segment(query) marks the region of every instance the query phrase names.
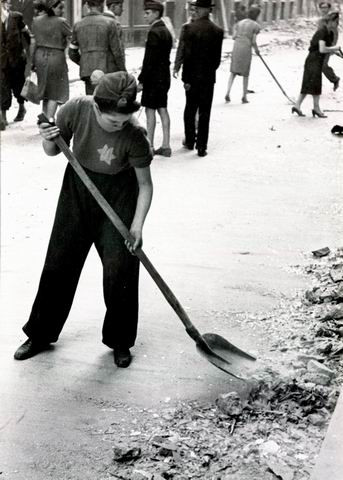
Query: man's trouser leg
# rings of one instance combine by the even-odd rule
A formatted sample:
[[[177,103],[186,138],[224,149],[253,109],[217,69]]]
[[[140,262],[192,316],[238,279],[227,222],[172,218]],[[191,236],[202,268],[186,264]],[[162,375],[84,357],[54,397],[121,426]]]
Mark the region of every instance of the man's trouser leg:
[[[0,85],[1,91],[0,89],[1,95],[0,93],[1,101],[1,109],[2,111],[6,111],[10,109],[12,100],[11,88],[10,85],[9,70],[8,68],[2,69],[0,67]]]
[[[339,78],[335,73],[332,67],[329,66],[328,63],[331,55],[327,54],[326,54],[324,58],[323,69],[322,68],[323,73],[330,82],[334,84],[335,83],[339,80]]]
[[[185,139],[185,143],[189,145],[194,145],[196,138],[196,128],[195,123],[196,113],[198,109],[198,103],[199,101],[196,88],[191,86],[190,89],[185,91],[186,97],[186,103],[184,113],[184,123]]]
[[[25,99],[21,96],[21,92],[25,82],[25,62],[22,62],[15,67],[10,69],[10,84],[14,95],[18,102],[18,104],[24,104]]]
[[[85,83],[85,91],[86,95],[93,95],[96,85],[93,85],[90,80],[90,77],[85,77],[83,79]]]
[[[197,150],[202,149],[206,150],[208,141],[210,117],[213,97],[214,88],[214,84],[210,84],[206,85],[202,85],[199,89],[199,118],[198,123],[197,146]]]

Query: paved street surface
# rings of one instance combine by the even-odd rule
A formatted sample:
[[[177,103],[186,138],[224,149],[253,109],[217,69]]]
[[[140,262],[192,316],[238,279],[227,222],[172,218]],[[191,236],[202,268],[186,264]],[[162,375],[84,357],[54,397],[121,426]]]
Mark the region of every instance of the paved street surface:
[[[250,86],[256,93],[249,95],[250,104],[241,105],[241,79],[237,79],[231,94],[232,104],[223,103],[230,64],[224,62],[219,71],[214,100],[208,156],[203,158],[182,149],[184,93],[180,80],[173,80],[170,98],[173,157],[155,157],[152,166],[155,198],[145,227],[144,250],[181,302],[200,331],[219,333],[233,343],[260,356],[268,351],[268,340],[245,326],[243,317],[269,311],[307,285],[307,279],[295,274],[290,267],[306,262],[312,249],[342,246],[342,139],[332,136],[330,130],[335,123],[343,124],[343,113],[331,112],[328,119],[313,119],[310,115],[312,101],[309,97],[304,104],[305,119],[291,116],[291,106],[275,84],[260,60],[254,57]],[[13,360],[14,350],[26,338],[20,329],[28,316],[38,283],[66,160],[62,156],[46,157],[35,124],[40,108],[30,103],[24,123],[10,125],[1,138],[1,287],[0,464],[1,478],[15,480],[86,479],[89,462],[96,462],[97,452],[104,446],[96,436],[90,437],[89,431],[107,424],[111,415],[121,416],[121,404],[149,407],[182,399],[214,399],[220,393],[229,391],[235,384],[230,377],[201,358],[177,317],[146,273],[142,270],[139,332],[132,365],[127,371],[114,367],[111,351],[101,344],[101,328],[104,311],[100,262],[95,252],[91,252],[84,270],[70,316],[58,343],[49,351],[23,363]],[[264,57],[290,97],[298,95],[306,51],[284,48]],[[342,89],[333,94],[330,84],[324,80],[322,108],[332,110],[343,109]],[[134,48],[129,54],[129,68],[139,67],[143,51]],[[71,95],[83,94],[83,84],[73,81]],[[332,63],[343,78],[343,61],[333,58]],[[160,127],[158,123],[156,147],[160,146]],[[16,104],[9,113],[10,121],[16,114]],[[78,74],[72,66],[72,79]],[[144,123],[144,111],[139,118]]]

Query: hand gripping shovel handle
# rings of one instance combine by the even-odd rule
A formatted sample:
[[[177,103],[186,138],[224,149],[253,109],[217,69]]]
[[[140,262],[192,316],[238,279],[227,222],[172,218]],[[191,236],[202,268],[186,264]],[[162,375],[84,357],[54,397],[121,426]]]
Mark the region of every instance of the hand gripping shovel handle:
[[[260,52],[258,55],[261,60],[276,83],[286,98],[293,104],[295,104],[294,100],[293,100],[288,96],[283,88],[273,73],[264,59],[261,55]]]
[[[56,144],[64,154],[76,173],[102,209],[125,240],[126,240],[133,246],[134,240],[127,227],[113,209],[86,173],[64,140],[60,135],[53,139]],[[135,249],[135,254],[144,266],[168,302],[176,313],[184,325],[189,336],[201,347],[206,351],[210,351],[210,347],[196,328],[192,323],[187,314],[173,293],[157,271],[141,248]],[[54,126],[54,121],[49,121],[44,114],[40,114],[38,123],[48,123]]]

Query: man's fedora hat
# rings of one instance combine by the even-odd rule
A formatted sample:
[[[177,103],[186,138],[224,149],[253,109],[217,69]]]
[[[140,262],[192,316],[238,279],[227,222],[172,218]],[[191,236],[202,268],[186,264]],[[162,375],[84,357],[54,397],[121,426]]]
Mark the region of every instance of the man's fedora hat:
[[[216,5],[214,5],[211,0],[194,0],[196,1],[191,1],[190,4],[192,6],[203,8],[210,8]]]

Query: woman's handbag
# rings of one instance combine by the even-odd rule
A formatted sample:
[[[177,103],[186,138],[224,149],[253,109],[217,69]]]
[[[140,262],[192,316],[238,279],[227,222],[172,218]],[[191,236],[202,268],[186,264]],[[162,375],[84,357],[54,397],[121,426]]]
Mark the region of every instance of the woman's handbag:
[[[39,104],[41,99],[39,98],[38,93],[37,76],[35,72],[31,72],[30,76],[26,78],[24,85],[21,92],[21,96],[32,103]]]

